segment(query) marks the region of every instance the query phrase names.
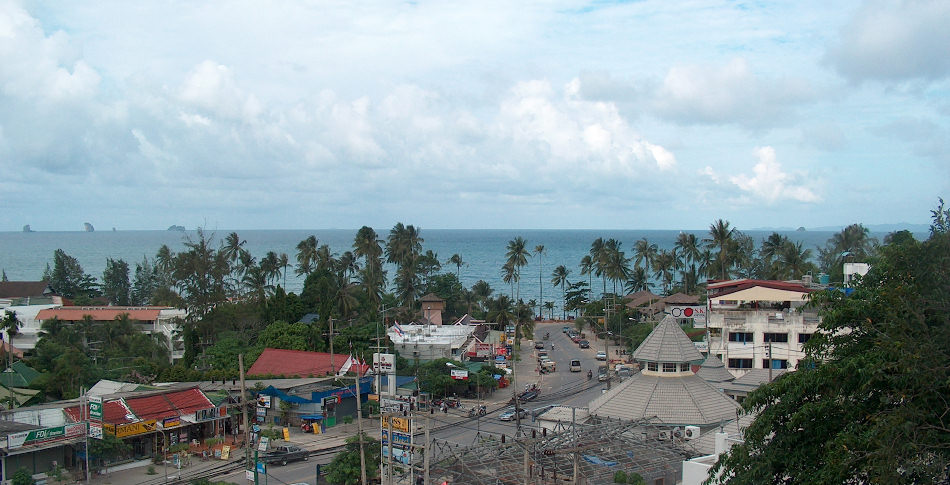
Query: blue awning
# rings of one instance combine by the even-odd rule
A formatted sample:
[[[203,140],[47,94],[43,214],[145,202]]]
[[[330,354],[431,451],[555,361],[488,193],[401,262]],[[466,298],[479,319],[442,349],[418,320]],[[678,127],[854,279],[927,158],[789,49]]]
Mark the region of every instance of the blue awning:
[[[275,396],[282,400],[295,404],[309,403],[310,401],[305,398],[297,396],[292,396],[285,393],[277,389],[270,385],[269,387],[259,392],[259,394],[264,395],[271,396]]]
[[[319,414],[307,414],[305,415],[301,415],[300,417],[301,419],[310,420],[321,420],[324,418],[323,415]]]

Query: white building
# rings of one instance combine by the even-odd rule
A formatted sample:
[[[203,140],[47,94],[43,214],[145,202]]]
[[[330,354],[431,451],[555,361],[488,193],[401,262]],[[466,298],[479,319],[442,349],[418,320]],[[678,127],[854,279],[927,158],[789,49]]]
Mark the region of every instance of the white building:
[[[396,324],[388,329],[387,334],[402,357],[412,360],[428,361],[443,358],[460,360],[468,348],[474,341],[473,333],[477,326],[465,325],[440,325],[412,324],[400,325]]]
[[[743,279],[708,284],[708,303],[709,353],[719,358],[733,375],[740,377],[750,369],[795,369],[804,354],[802,347],[815,332],[820,322],[817,310],[805,307],[808,296],[814,290],[796,282],[768,281]]]

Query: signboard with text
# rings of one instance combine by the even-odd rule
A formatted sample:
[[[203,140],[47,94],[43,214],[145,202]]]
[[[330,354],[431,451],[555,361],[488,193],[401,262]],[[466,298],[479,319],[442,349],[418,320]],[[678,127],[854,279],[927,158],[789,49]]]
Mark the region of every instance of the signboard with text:
[[[374,370],[380,373],[392,373],[395,368],[395,355],[386,353],[373,353],[373,366]]]
[[[89,437],[96,439],[103,439],[103,430],[102,423],[94,422],[90,422],[89,427]]]
[[[402,417],[390,416],[388,419],[392,429],[395,431],[407,432],[408,433],[410,429],[411,422],[409,418]]]
[[[86,423],[80,423],[62,426],[40,429],[8,434],[8,448],[12,450],[28,445],[45,442],[84,436],[86,429]]]
[[[157,424],[156,420],[148,420],[132,423],[109,425],[105,425],[105,430],[112,432],[116,437],[120,438],[153,432],[157,430]]]
[[[475,356],[479,358],[484,358],[491,357],[494,353],[494,344],[490,343],[475,343],[474,348]]]
[[[398,447],[402,445],[408,446],[409,444],[410,446],[411,438],[410,434],[401,432],[393,431],[392,434],[392,441],[394,446]],[[384,429],[382,432],[382,444],[388,444],[390,440],[390,435],[389,430]]]
[[[675,318],[679,319],[684,318],[688,318],[693,320],[694,327],[705,327],[707,322],[706,311],[706,307],[699,305],[697,306],[673,306],[668,308],[668,313]]]
[[[103,417],[103,404],[101,396],[88,396],[89,401],[89,405],[90,419],[95,420],[102,421]]]
[[[450,373],[452,379],[459,380],[467,380],[469,376],[468,370],[462,369],[451,369]]]

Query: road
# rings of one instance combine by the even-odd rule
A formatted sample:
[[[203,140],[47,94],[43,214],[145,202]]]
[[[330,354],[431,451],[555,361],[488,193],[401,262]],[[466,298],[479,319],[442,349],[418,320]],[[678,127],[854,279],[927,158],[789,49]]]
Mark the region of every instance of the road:
[[[522,358],[517,364],[518,382],[516,389],[520,391],[527,382],[540,382],[542,393],[537,399],[523,405],[530,411],[554,404],[575,407],[587,407],[591,400],[601,394],[607,384],[587,379],[587,370],[591,370],[596,377],[598,366],[605,363],[595,359],[596,352],[603,349],[603,340],[591,341],[592,349],[581,349],[562,332],[562,324],[538,324],[534,334],[542,339],[545,332],[551,335],[545,343],[549,355],[557,364],[556,372],[539,376],[536,369],[536,352],[531,341],[524,341],[521,352]],[[479,418],[473,418],[458,423],[437,413],[431,417],[433,426],[452,425],[432,433],[432,438],[450,441],[464,445],[472,444],[479,433],[515,435],[516,422],[504,422],[497,419],[503,409]],[[581,359],[582,372],[569,372],[569,364],[572,359]],[[463,414],[476,402],[466,399],[460,409],[449,411]],[[522,420],[522,426],[532,426],[531,417]],[[505,390],[496,391],[495,398],[504,397]]]

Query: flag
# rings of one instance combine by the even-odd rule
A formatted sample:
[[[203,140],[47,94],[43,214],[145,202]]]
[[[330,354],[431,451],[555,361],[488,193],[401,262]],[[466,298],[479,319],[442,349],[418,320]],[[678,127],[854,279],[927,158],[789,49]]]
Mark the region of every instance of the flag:
[[[399,326],[398,322],[394,322],[393,330],[401,337],[405,336],[404,332],[400,325]]]

